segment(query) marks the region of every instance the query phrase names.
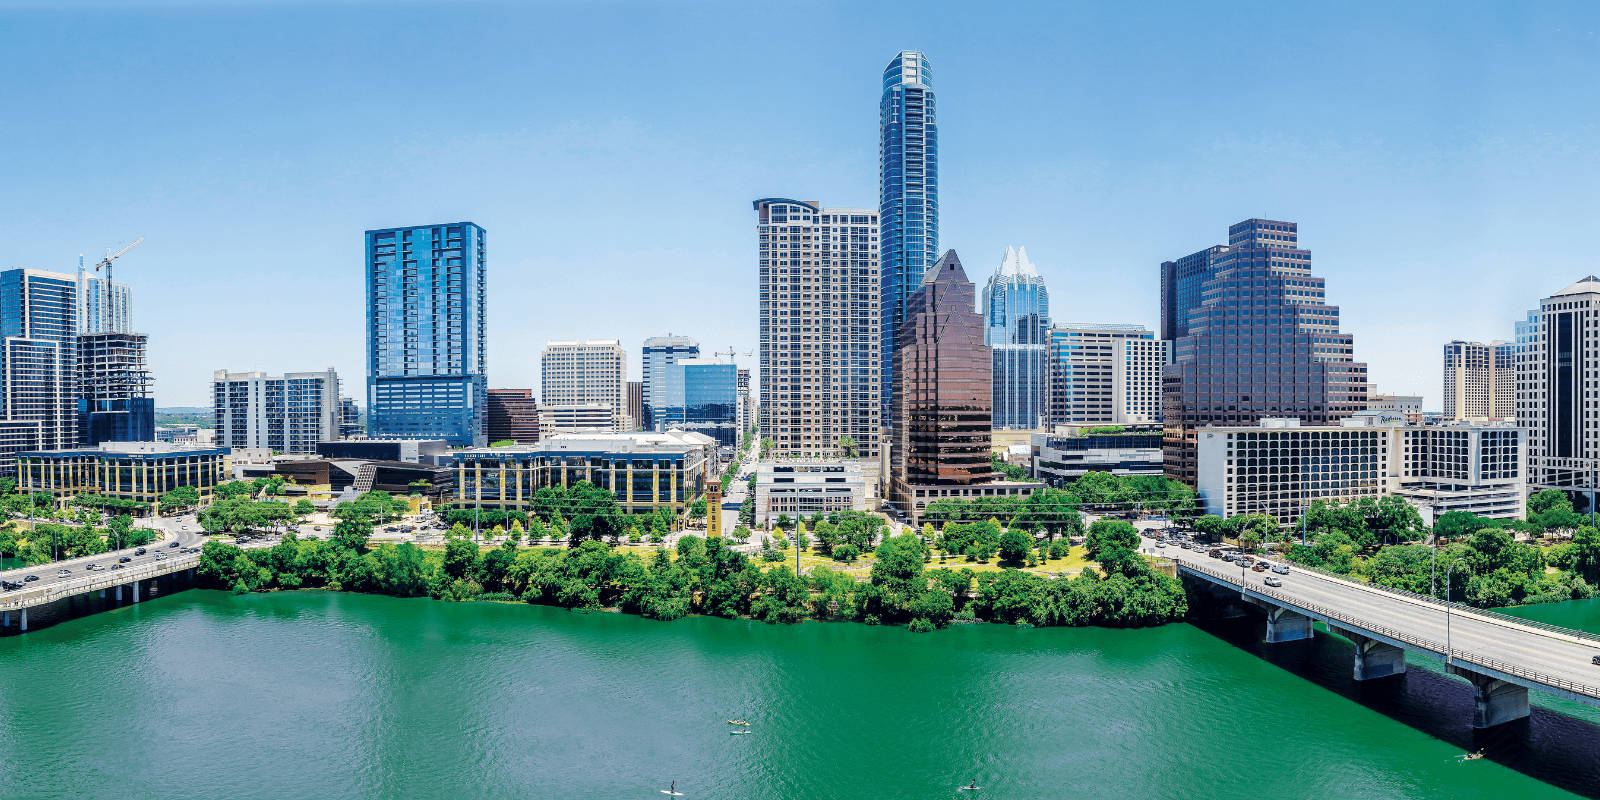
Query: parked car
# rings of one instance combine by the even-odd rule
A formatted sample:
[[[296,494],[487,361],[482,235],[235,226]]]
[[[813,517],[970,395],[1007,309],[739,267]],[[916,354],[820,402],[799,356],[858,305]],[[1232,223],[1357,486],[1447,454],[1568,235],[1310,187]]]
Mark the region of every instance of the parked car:
[[[1264,582],[1267,586],[1274,587],[1280,587],[1284,584],[1281,579],[1274,575],[1272,575],[1265,578]]]

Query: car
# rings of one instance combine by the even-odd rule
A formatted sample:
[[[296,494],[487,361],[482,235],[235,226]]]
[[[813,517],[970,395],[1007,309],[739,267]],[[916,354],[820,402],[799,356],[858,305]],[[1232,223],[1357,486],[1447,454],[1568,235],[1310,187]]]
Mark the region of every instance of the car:
[[[1265,585],[1272,587],[1281,587],[1283,584],[1282,580],[1274,575],[1267,576],[1264,581]]]
[[[1223,560],[1229,563],[1235,562],[1238,558],[1236,554],[1231,553],[1227,553],[1222,556]]]
[[[111,570],[119,570],[124,568],[122,563],[120,561],[116,563],[113,563],[110,567]]]
[[[1280,563],[1272,565],[1272,572],[1279,574],[1289,574],[1290,570],[1289,565]]]
[[[135,550],[135,555],[145,555],[147,551],[145,547],[140,547]]]
[[[119,564],[131,562],[131,557],[127,556],[121,556],[118,560]]]
[[[1264,563],[1258,562],[1252,567],[1252,571],[1257,572],[1265,572],[1269,569],[1267,567]]]
[[[1596,655],[1592,657],[1591,663],[1595,665],[1600,666],[1600,655]]]
[[[167,559],[167,556],[164,554],[158,554],[154,557],[156,561],[163,561]]]
[[[1207,553],[1208,556],[1212,558],[1221,558],[1222,554],[1221,550],[1217,548],[1211,548]]]
[[[1155,544],[1157,548],[1163,548],[1167,547],[1167,543],[1163,541],[1159,541]]]
[[[57,571],[57,575],[61,577],[70,576],[71,572],[69,569],[64,568]]]
[[[35,575],[29,575],[24,578],[24,582],[34,582],[39,580],[39,576]]]
[[[1244,566],[1249,567],[1253,565],[1255,561],[1254,557],[1246,555],[1247,556],[1242,556],[1242,562]]]
[[[168,548],[175,548],[179,547],[179,542],[175,541],[169,543]]]

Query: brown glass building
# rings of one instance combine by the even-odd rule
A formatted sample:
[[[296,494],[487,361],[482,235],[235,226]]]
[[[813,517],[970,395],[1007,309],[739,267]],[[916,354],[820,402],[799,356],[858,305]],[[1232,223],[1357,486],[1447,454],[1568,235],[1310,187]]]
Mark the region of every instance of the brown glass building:
[[[946,252],[908,300],[906,315],[896,334],[896,389],[893,394],[891,452],[891,500],[916,520],[929,502],[942,498],[1024,494],[1040,484],[998,482],[991,466],[992,349],[983,343],[983,319],[976,311],[976,288],[968,279],[954,250]]]
[[[1353,359],[1353,337],[1339,330],[1339,308],[1325,303],[1325,280],[1311,273],[1311,253],[1298,247],[1296,223],[1252,218],[1229,227],[1229,243],[1163,266],[1163,329],[1184,332],[1174,341],[1174,362],[1166,367],[1163,378],[1164,459],[1167,476],[1196,485],[1198,431],[1205,426],[1255,426],[1262,417],[1293,417],[1308,425],[1330,425],[1367,407],[1366,365]],[[1194,269],[1182,276],[1190,290],[1168,291],[1174,265],[1193,261]]]
[[[488,442],[512,441],[522,444],[537,443],[540,437],[540,422],[537,404],[530,389],[492,389],[487,391],[486,412],[486,429]]]

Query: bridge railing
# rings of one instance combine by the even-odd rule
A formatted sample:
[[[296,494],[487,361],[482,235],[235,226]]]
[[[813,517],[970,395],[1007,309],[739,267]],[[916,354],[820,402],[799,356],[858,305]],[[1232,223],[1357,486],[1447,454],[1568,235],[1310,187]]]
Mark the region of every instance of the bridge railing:
[[[1446,653],[1446,647],[1442,643],[1384,626],[1367,622],[1345,612],[1295,598],[1287,593],[1263,586],[1247,587],[1227,574],[1228,570],[1219,570],[1203,564],[1185,563],[1182,567],[1206,573],[1254,593],[1268,597],[1289,606],[1301,609],[1360,631],[1364,631],[1447,656],[1447,661],[1494,670],[1540,684],[1600,700],[1600,687],[1576,682],[1468,651],[1452,648]]]
[[[0,611],[13,611],[46,603],[83,593],[196,567],[199,562],[199,554],[177,554],[167,560],[147,563],[136,567],[96,572],[62,583],[0,594]]]
[[[1306,565],[1279,557],[1275,560],[1292,566],[1296,569],[1360,585],[1371,590],[1398,595],[1437,606],[1442,609],[1447,605],[1456,613],[1476,615],[1507,623],[1519,625],[1600,644],[1600,634],[1543,623],[1436,597],[1403,589],[1358,581],[1355,577],[1312,566]]]

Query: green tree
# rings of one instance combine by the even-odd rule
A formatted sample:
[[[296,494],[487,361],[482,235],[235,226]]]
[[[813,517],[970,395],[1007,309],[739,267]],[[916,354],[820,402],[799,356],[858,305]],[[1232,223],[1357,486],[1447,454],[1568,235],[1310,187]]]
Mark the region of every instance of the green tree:
[[[1003,565],[1018,566],[1025,562],[1033,543],[1032,538],[1020,531],[1012,529],[1006,532],[1000,537],[998,548],[998,554]]]
[[[839,454],[841,458],[852,459],[857,457],[858,448],[858,444],[854,438],[848,434],[844,434],[837,440],[836,445]]]
[[[158,500],[161,509],[167,511],[176,511],[191,508],[199,504],[200,498],[199,490],[192,486],[182,486],[173,489],[161,495]]]

